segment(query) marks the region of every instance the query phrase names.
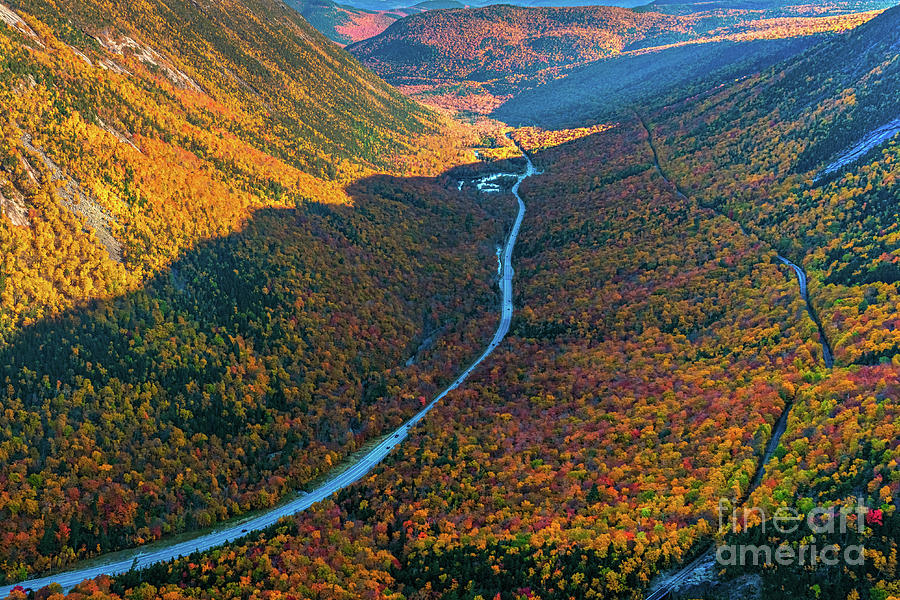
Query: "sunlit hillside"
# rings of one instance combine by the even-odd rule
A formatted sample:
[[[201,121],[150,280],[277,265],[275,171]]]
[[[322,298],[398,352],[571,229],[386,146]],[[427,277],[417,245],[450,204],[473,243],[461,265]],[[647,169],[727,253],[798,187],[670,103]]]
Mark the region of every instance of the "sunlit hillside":
[[[615,102],[617,96],[644,96],[691,84],[697,69],[708,74],[730,66],[742,74],[740,64],[752,72],[755,64],[789,57],[804,37],[810,45],[832,33],[849,30],[879,14],[877,10],[834,15],[768,15],[765,11],[720,9],[680,15],[602,6],[555,8],[528,8],[509,6],[491,6],[477,9],[460,9],[428,12],[399,20],[380,34],[352,45],[347,49],[386,80],[427,103],[478,113],[497,112],[498,118],[514,124],[541,123],[539,119],[530,121],[515,106],[520,96],[541,85],[550,87],[551,104],[561,102],[570,106],[559,111],[565,116],[589,117],[572,108],[599,87],[601,92],[600,105]],[[635,81],[607,93],[601,87],[624,80],[609,59],[628,63],[624,77]],[[569,101],[573,94],[583,96],[575,103]],[[557,84],[570,89],[556,94]],[[684,46],[699,46],[679,52]]]
[[[102,2],[28,0],[0,5],[0,334],[0,573],[8,580],[273,505],[395,423],[433,387],[431,359],[459,362],[480,332],[477,318],[492,297],[493,238],[499,226],[483,210],[430,177],[462,159],[463,131],[389,87],[281,3],[264,0],[241,2]],[[395,372],[439,328],[443,345],[427,360]]]

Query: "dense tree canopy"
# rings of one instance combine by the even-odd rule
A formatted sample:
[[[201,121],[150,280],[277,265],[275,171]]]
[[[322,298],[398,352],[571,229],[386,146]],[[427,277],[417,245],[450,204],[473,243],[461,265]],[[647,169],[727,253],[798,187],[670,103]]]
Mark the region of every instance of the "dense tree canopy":
[[[762,523],[748,520],[727,531],[715,530],[720,499],[766,508],[841,510],[861,502],[868,508],[852,536],[812,536],[818,544],[865,543],[867,561],[857,568],[732,568],[726,575],[760,575],[767,598],[892,599],[900,594],[897,566],[900,418],[894,262],[897,146],[890,141],[827,177],[817,177],[840,152],[892,117],[896,90],[898,8],[785,64],[736,82],[712,82],[702,91],[614,123],[552,133],[531,128],[511,132],[542,172],[520,185],[528,209],[515,253],[515,319],[505,342],[364,481],[262,533],[211,552],[79,586],[70,598],[636,598],[659,572],[680,564],[714,540],[762,541]],[[224,163],[225,134],[180,114],[139,136],[97,134],[130,164],[169,155],[158,177],[123,167],[114,184],[100,178],[99,153],[72,151],[100,123],[47,108],[54,136],[28,123],[21,98],[16,116],[4,124],[4,257],[0,296],[4,301],[0,431],[0,544],[7,578],[270,505],[411,413],[476,352],[496,323],[493,252],[512,216],[513,198],[460,185],[481,171],[522,167],[499,131],[481,130],[484,161],[432,177],[413,176],[462,153],[459,132],[449,132],[450,149],[425,153],[425,162],[392,161],[395,174],[326,182],[254,142],[242,141]],[[31,17],[0,35],[16,60],[4,61],[9,98],[68,86],[18,65],[55,60],[50,29]],[[139,47],[117,56],[92,46],[89,61],[116,60],[132,71],[142,70]],[[777,260],[779,252],[804,267],[809,276],[809,307],[799,293],[795,275]],[[109,212],[92,223],[65,203],[83,206],[78,186]],[[173,85],[158,69],[145,75],[176,100],[197,93]],[[827,369],[813,314],[835,349],[836,367]],[[763,473],[760,462],[781,418],[788,425]],[[105,223],[123,249],[121,263],[96,231]],[[119,213],[102,190],[133,190]],[[216,150],[187,144],[177,131],[189,131]],[[353,173],[367,173],[373,163],[353,157]],[[797,545],[805,540],[784,535],[768,541]],[[420,348],[432,331],[441,331],[433,347]],[[193,79],[188,65],[169,65]]]

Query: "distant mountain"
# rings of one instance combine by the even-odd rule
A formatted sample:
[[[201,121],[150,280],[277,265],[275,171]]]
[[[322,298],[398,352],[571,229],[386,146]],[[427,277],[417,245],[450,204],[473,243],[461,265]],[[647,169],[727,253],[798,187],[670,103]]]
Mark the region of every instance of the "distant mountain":
[[[351,1],[338,3],[331,0],[285,0],[286,4],[296,10],[314,27],[336,43],[345,45],[364,40],[379,34],[396,21],[405,17],[427,11],[457,9],[488,6],[499,4],[513,4],[519,6],[541,7],[560,6],[555,0],[526,0],[522,2],[470,2],[465,3],[455,0],[426,0],[407,6],[384,2]],[[619,2],[600,3],[589,0],[567,3],[573,6],[582,6],[602,4],[633,7],[642,4],[644,0],[623,0]]]
[[[348,44],[368,38],[380,33],[397,20],[405,16],[426,10],[426,7],[403,8],[384,10],[372,10],[336,3],[329,0],[286,0],[286,4],[296,10],[314,27],[330,39],[342,45]]]
[[[342,45],[346,45],[372,37],[382,32],[394,22],[404,17],[426,11],[468,8],[505,4],[527,7],[583,6],[600,5],[633,7],[645,4],[644,0],[612,0],[608,2],[598,2],[594,0],[576,0],[569,2],[559,2],[555,0],[526,0],[510,2],[500,1],[495,2],[487,1],[463,2],[456,0],[426,0],[410,5],[380,0],[349,0],[339,3],[328,0],[285,0],[286,4],[299,12],[311,25],[334,41]]]
[[[417,3],[411,7],[414,9],[418,9],[423,11],[428,10],[438,10],[458,8],[462,8],[466,7],[466,4],[453,0],[425,0],[425,1]]]
[[[436,6],[429,6],[428,9],[469,7],[476,8],[497,5],[510,5],[524,7],[556,7],[611,6],[630,8],[640,7],[646,10],[683,14],[716,10],[750,10],[789,15],[837,14],[887,8],[894,4],[888,0],[818,0],[799,2],[792,2],[788,0],[654,0],[650,2],[642,0],[474,0],[467,2],[452,0],[435,0]],[[344,6],[373,11],[389,11],[406,7],[402,0],[344,0]],[[430,0],[416,5],[431,4]]]
[[[424,12],[398,21],[380,34],[347,47],[349,51],[386,80],[425,101],[449,107],[483,113],[492,111],[525,91],[572,74],[572,93],[594,94],[590,87],[607,88],[593,99],[593,104],[607,102],[599,98],[609,96],[616,101],[679,86],[696,74],[703,75],[733,63],[746,66],[767,64],[786,55],[784,50],[802,46],[769,43],[739,46],[757,40],[774,40],[823,35],[849,29],[875,16],[875,11],[843,15],[803,17],[770,17],[759,11],[726,10],[677,15],[604,6],[553,8],[530,8],[500,5],[488,7]],[[549,103],[572,108],[573,95],[556,95]],[[587,116],[576,110],[563,112],[568,119]],[[665,52],[654,57],[640,56],[651,52]],[[516,114],[513,122],[529,122]],[[618,62],[602,67],[610,57]],[[616,84],[628,81],[629,85],[617,89]],[[703,49],[697,44],[715,44]],[[674,50],[687,44],[695,47]],[[729,71],[741,75],[741,69]]]
[[[480,8],[426,12],[397,22],[377,37],[353,45],[347,48],[365,64],[394,83],[414,84],[440,80],[463,80],[486,81],[502,77],[532,75],[542,70],[595,60],[613,55],[630,46],[651,38],[657,43],[671,43],[687,39],[695,33],[691,25],[674,17],[652,13],[642,14],[615,7],[546,8],[525,8],[505,5]]]
[[[795,2],[788,0],[654,0],[641,7],[641,10],[656,11],[671,14],[690,14],[698,12],[741,10],[758,12],[763,16],[806,16],[846,14],[856,12],[885,9],[895,5],[894,0],[838,0]]]
[[[554,79],[518,94],[493,110],[491,116],[512,125],[535,125],[547,128],[575,127],[621,117],[628,113],[634,104],[667,95],[687,96],[696,85],[701,89],[711,81],[734,79],[760,70],[782,59],[796,54],[816,43],[817,38],[809,37],[739,42],[726,41],[678,46],[645,53],[624,55],[588,64],[559,79]]]
[[[428,9],[453,8],[460,8],[464,7],[475,8],[497,5],[511,5],[525,7],[560,7],[583,6],[608,6],[631,7],[647,4],[645,0],[609,0],[605,1],[589,0],[474,0],[467,2],[452,0],[433,0],[438,6],[432,6]],[[407,7],[401,0],[345,0],[343,4],[357,8],[376,11],[392,10]],[[414,6],[432,4],[432,0],[427,0]]]
[[[492,116],[511,124],[536,124],[546,127],[576,126],[619,117],[637,103],[649,103],[690,96],[694,89],[760,72],[817,44],[830,32],[845,30],[870,19],[876,14],[872,11],[824,17],[787,17],[750,20],[711,30],[691,43],[671,46],[649,47],[578,67],[563,77],[550,80],[516,95],[493,111]],[[835,75],[832,68],[822,69],[816,67],[805,71],[801,78],[812,80]],[[717,12],[681,16],[686,19],[700,19],[714,25]],[[763,3],[772,11],[782,10],[776,2]],[[786,88],[796,85],[797,77],[785,79]],[[800,11],[802,6],[794,5],[784,10]],[[838,5],[830,5],[829,10],[840,12]],[[858,31],[870,31],[868,24]],[[785,97],[796,97],[785,90]],[[706,6],[698,3],[695,8]]]

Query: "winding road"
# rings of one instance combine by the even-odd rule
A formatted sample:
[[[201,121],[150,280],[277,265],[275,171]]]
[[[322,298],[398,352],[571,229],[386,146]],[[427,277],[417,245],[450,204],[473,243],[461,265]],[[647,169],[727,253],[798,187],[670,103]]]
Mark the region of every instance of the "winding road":
[[[83,566],[49,576],[31,579],[0,588],[0,598],[6,598],[15,587],[36,590],[56,582],[66,591],[83,581],[105,575],[115,575],[224,545],[271,526],[282,518],[299,513],[363,478],[369,471],[385,459],[392,449],[407,438],[411,429],[421,421],[445,396],[462,385],[471,374],[497,347],[508,333],[513,315],[512,288],[513,274],[512,255],[526,209],[519,192],[520,183],[537,172],[530,158],[520,147],[526,162],[526,170],[520,174],[508,174],[518,178],[511,190],[518,203],[518,212],[500,259],[500,273],[499,284],[502,295],[500,321],[491,341],[479,357],[427,405],[358,460],[308,493],[301,493],[291,500],[258,515],[223,526],[185,540],[168,543],[161,542],[85,561]],[[711,546],[687,565],[660,581],[645,599],[659,600],[667,596],[695,571],[710,562]],[[813,320],[818,327],[823,351],[823,360],[828,368],[833,367],[833,355],[821,324],[809,299],[804,269],[779,254],[778,259],[793,270],[797,278],[801,295]],[[825,169],[826,174],[839,162],[847,164],[884,139],[900,121],[895,121],[874,132]],[[788,405],[777,423],[747,495],[755,488],[785,428]],[[636,113],[647,132],[655,166],[662,178],[683,198],[687,198],[677,184],[668,178],[660,164],[650,131],[642,117]]]
[[[777,254],[777,258],[784,264],[792,268],[796,275],[800,289],[801,296],[806,303],[808,313],[818,328],[823,355],[823,359],[828,369],[833,368],[834,364],[833,355],[830,345],[820,320],[815,310],[810,301],[807,289],[807,277],[803,269],[783,256]]]
[[[818,328],[822,350],[822,359],[828,369],[833,368],[833,353],[820,320],[811,302],[808,294],[807,279],[805,272],[801,267],[779,254],[776,258],[784,264],[792,268],[797,278],[801,297],[805,301],[809,315]],[[667,176],[660,163],[657,150],[650,130],[646,122],[638,111],[633,112],[645,130],[647,134],[655,168],[664,181],[670,185],[679,197],[688,200],[687,196],[679,186]],[[714,207],[706,207],[706,208],[736,224],[742,234],[749,235],[743,225]]]
[[[317,487],[309,493],[302,493],[292,500],[256,516],[224,526],[186,540],[167,544],[158,543],[89,560],[81,567],[44,577],[26,580],[16,584],[0,587],[0,598],[6,598],[16,586],[36,590],[56,582],[66,591],[83,581],[105,575],[115,575],[217,547],[273,525],[281,518],[299,513],[359,480],[386,457],[392,449],[406,439],[411,428],[418,424],[446,395],[460,386],[469,376],[498,346],[509,330],[513,313],[513,279],[512,254],[525,213],[525,205],[518,192],[521,182],[536,172],[529,156],[520,148],[526,161],[526,171],[520,174],[508,174],[518,178],[511,190],[518,202],[518,212],[502,254],[499,284],[502,294],[500,322],[489,344],[479,357],[425,407],[366,454],[341,472]]]
[[[715,565],[715,544],[710,544],[702,549],[696,558],[681,568],[656,582],[643,600],[661,600],[666,598],[699,570],[709,568]],[[743,505],[762,480],[766,467],[786,430],[787,419],[793,404],[788,402],[777,420],[771,436],[760,460],[755,474],[738,505]],[[808,313],[818,328],[823,354],[823,361],[829,369],[833,367],[833,354],[820,321],[808,295],[807,276],[802,268],[781,255],[776,256],[784,264],[792,268],[797,278],[800,294],[806,304]],[[640,113],[635,110],[634,114],[646,132],[655,167],[660,176],[671,186],[679,197],[688,200],[687,196],[676,183],[669,178],[661,166],[650,128]],[[728,219],[736,224],[744,235],[748,235],[742,224],[727,216],[717,209],[707,207],[713,212]]]

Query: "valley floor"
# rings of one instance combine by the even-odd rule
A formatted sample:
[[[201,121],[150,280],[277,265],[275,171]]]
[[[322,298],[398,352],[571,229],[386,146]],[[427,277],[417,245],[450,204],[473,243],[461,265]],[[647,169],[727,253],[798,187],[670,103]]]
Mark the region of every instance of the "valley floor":
[[[513,317],[513,277],[512,256],[525,213],[525,205],[517,190],[522,182],[536,172],[527,153],[523,152],[525,170],[522,174],[508,173],[494,174],[483,177],[484,181],[492,181],[500,177],[515,177],[516,181],[511,190],[518,203],[518,210],[499,261],[499,286],[501,291],[500,320],[495,333],[483,353],[448,386],[420,411],[397,429],[390,432],[370,450],[361,457],[338,467],[334,476],[326,477],[326,481],[308,492],[301,492],[298,497],[248,519],[239,519],[230,525],[218,527],[200,536],[182,535],[179,540],[171,543],[157,542],[151,547],[116,553],[110,557],[99,557],[87,561],[87,565],[44,577],[36,578],[0,587],[0,598],[6,598],[14,589],[37,590],[56,583],[66,592],[83,581],[103,576],[113,576],[209,550],[269,528],[283,518],[300,513],[363,478],[370,470],[383,461],[394,448],[405,441],[413,428],[448,394],[459,387],[494,351],[507,334]]]

